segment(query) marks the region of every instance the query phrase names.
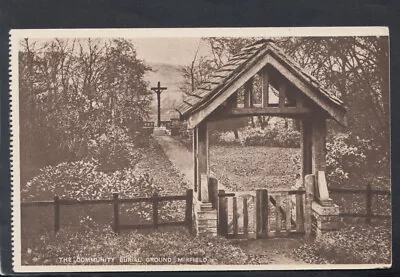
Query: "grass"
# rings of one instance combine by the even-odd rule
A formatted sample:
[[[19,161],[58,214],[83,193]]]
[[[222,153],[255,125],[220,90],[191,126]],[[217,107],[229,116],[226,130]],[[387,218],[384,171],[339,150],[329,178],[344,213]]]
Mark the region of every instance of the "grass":
[[[264,188],[272,190],[277,189],[290,189],[295,183],[296,175],[299,171],[299,168],[295,161],[295,157],[299,153],[299,149],[295,148],[282,148],[274,147],[252,146],[243,147],[241,146],[219,146],[213,145],[210,149],[210,167],[212,171],[223,184],[230,189],[237,191],[248,190],[252,190]]]

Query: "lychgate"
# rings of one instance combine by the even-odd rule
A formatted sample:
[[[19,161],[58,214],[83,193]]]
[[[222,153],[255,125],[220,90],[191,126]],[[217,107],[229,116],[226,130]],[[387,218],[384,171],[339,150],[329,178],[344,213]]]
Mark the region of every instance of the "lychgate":
[[[181,120],[187,120],[189,129],[193,129],[194,199],[193,207],[195,227],[197,234],[217,234],[217,229],[222,234],[226,227],[223,210],[217,208],[225,204],[217,199],[223,197],[222,193],[218,198],[218,185],[209,175],[209,147],[207,122],[230,118],[256,116],[276,116],[296,119],[300,123],[301,137],[301,164],[300,179],[304,186],[304,193],[288,192],[278,196],[262,196],[264,192],[258,192],[261,200],[255,200],[255,212],[261,215],[268,212],[268,205],[275,204],[277,223],[276,234],[290,234],[292,229],[308,233],[312,223],[313,229],[317,235],[329,230],[337,229],[339,221],[339,209],[329,197],[326,176],[326,119],[333,119],[342,125],[346,125],[346,110],[341,101],[333,93],[328,91],[313,77],[305,71],[270,40],[261,40],[243,48],[239,53],[235,55],[177,107]],[[266,220],[259,216],[255,221],[255,233],[272,233],[265,229]],[[255,102],[254,85],[256,78],[261,81],[261,99]],[[249,233],[249,216],[243,215],[242,232]],[[235,210],[232,217],[234,231],[238,234],[237,215]],[[296,211],[291,213],[290,200],[297,197],[299,203],[294,206]],[[249,209],[247,199],[251,198],[249,194],[245,201],[239,200],[246,213]],[[232,209],[238,206],[238,199],[233,195]],[[314,196],[307,203],[307,193]],[[281,218],[286,218],[286,223],[281,224]],[[303,218],[300,223],[299,216]],[[304,196],[302,201],[300,196]]]

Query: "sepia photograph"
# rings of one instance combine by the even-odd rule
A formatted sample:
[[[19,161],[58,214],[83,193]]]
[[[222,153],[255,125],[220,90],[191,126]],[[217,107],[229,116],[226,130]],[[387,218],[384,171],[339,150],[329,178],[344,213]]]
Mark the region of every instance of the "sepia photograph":
[[[11,30],[11,96],[13,188],[13,247],[15,272],[42,271],[46,272],[65,271],[245,270],[337,268],[389,268],[392,262],[391,153],[390,127],[389,32],[385,27],[325,28],[243,28],[169,29]]]

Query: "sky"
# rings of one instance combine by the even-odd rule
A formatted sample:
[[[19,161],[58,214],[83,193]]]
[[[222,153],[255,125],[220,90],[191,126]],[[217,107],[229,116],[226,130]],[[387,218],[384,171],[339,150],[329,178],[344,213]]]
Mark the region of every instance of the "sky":
[[[199,48],[199,55],[204,55],[208,54],[206,43],[199,38],[135,38],[131,39],[135,45],[138,57],[150,63],[160,63],[180,65],[189,65],[193,59],[198,48]]]
[[[187,38],[168,37],[154,38],[139,38],[126,38],[134,43],[138,58],[144,60],[149,63],[158,63],[178,65],[189,65],[193,59],[198,48],[199,49],[198,56],[206,55],[210,55],[209,48],[206,42],[202,41],[200,37],[194,38],[193,37]],[[53,38],[49,38],[45,39],[29,39],[30,43],[38,43],[38,47],[49,41],[53,40]],[[68,38],[68,41],[72,42],[72,38]],[[25,44],[22,40],[20,44]],[[85,43],[83,43],[83,47],[85,47]]]

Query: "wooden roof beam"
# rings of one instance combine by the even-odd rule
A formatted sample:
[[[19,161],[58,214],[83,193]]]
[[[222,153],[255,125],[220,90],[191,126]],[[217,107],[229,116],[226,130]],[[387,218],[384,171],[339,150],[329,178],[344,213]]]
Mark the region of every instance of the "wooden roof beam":
[[[251,108],[233,108],[228,111],[228,114],[234,116],[293,116],[293,117],[297,116],[301,116],[305,115],[310,114],[314,111],[308,108],[286,107],[253,107]]]

